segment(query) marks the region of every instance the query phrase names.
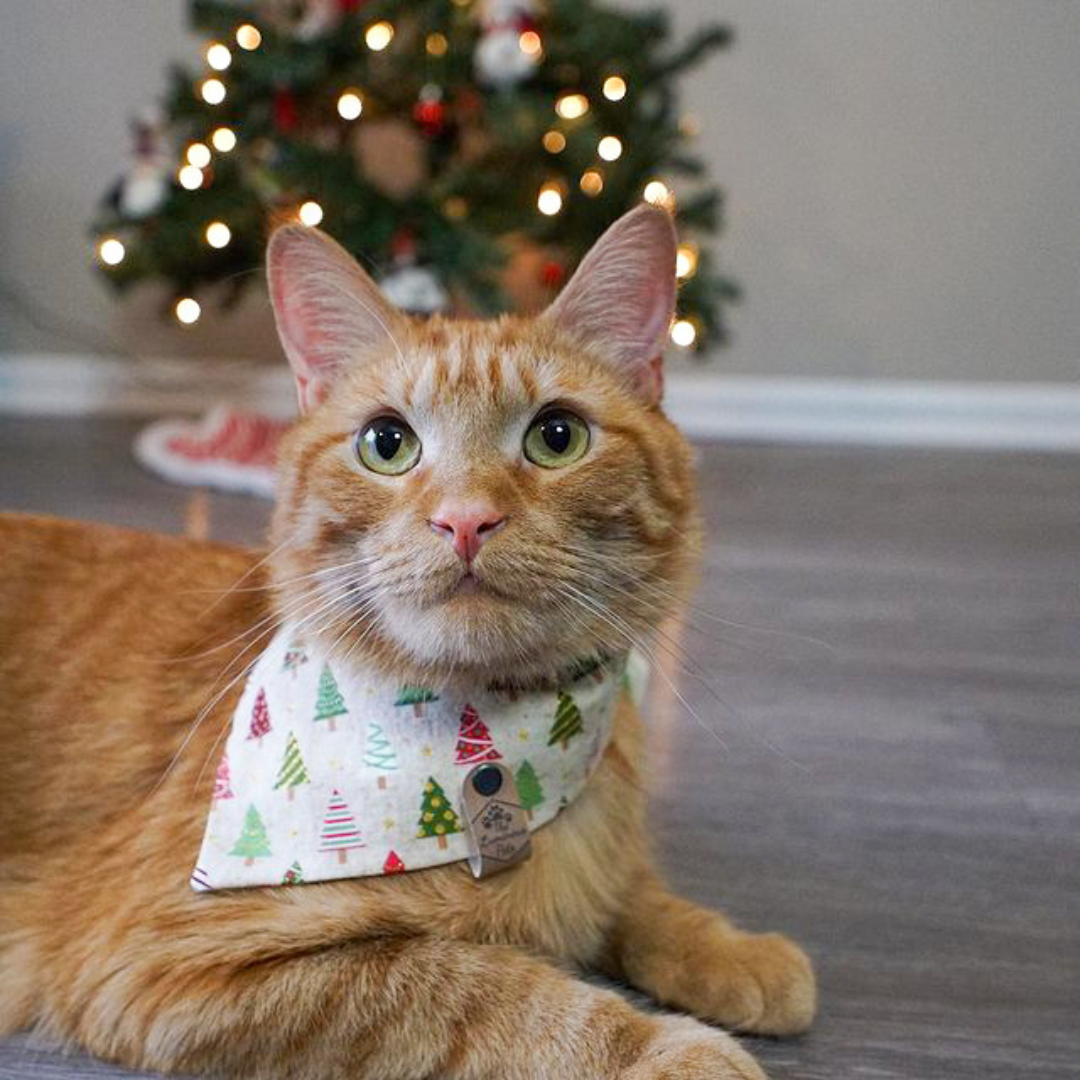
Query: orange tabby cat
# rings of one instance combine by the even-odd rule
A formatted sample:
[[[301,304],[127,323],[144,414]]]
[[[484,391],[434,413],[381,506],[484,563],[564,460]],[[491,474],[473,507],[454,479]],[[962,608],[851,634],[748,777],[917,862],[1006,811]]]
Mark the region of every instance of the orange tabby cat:
[[[688,446],[659,409],[659,355],[674,304],[674,232],[665,211],[643,206],[617,222],[591,252],[556,303],[537,320],[414,322],[392,310],[348,254],[316,230],[286,226],[269,243],[269,279],[279,330],[297,379],[303,416],[284,448],[270,558],[183,540],[16,515],[0,519],[0,836],[0,1026],[9,1031],[29,1026],[131,1067],[235,1077],[372,1080],[569,1080],[762,1077],[760,1067],[717,1025],[778,1035],[804,1030],[814,1010],[814,979],[804,953],[781,936],[744,934],[719,915],[670,895],[649,862],[645,832],[643,727],[627,697],[618,704],[613,739],[582,795],[534,836],[532,859],[499,876],[476,881],[461,863],[399,875],[198,894],[187,885],[210,802],[215,756],[241,687],[237,677],[282,616],[306,612],[310,630],[403,681],[545,683],[574,660],[647,636],[687,585],[697,521]],[[574,966],[607,971],[693,1017],[648,1013],[570,973]]]

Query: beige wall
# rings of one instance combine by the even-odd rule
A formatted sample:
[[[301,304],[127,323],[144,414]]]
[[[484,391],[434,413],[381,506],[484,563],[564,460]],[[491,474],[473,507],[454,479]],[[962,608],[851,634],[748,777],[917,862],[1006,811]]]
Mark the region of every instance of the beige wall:
[[[746,302],[734,317],[735,344],[717,357],[717,370],[740,373],[988,380],[1079,380],[1080,331],[1075,313],[1080,299],[1080,3],[1068,0],[679,0],[669,6],[683,29],[709,16],[731,20],[740,36],[736,49],[692,78],[687,101],[702,121],[702,148],[729,193],[730,226],[723,257],[748,290]],[[89,271],[85,227],[98,193],[115,177],[127,143],[126,115],[162,87],[166,62],[197,52],[183,29],[184,3],[123,0],[0,0],[0,277],[18,282],[51,308],[154,354],[194,350],[255,354],[273,350],[266,333],[250,336],[242,320],[204,324],[193,334],[157,322],[151,297],[121,311]],[[0,349],[59,349],[70,345],[25,326],[0,305]]]

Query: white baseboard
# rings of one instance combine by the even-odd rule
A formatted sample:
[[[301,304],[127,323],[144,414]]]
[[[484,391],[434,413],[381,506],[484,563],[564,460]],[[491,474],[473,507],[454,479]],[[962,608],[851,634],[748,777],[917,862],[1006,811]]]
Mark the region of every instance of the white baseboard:
[[[1080,451],[1080,384],[970,383],[746,377],[709,372],[672,371],[667,377],[666,411],[693,438],[748,442],[946,447],[1001,450]],[[0,413],[51,416],[120,415],[158,415],[201,412],[224,400],[282,417],[292,414],[295,398],[287,370],[225,361],[215,364],[189,359],[127,361],[106,357],[0,354]]]

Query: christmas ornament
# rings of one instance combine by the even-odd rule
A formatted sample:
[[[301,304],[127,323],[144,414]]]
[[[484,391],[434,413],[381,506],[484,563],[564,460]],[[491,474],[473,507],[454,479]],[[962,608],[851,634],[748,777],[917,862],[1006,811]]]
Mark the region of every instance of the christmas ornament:
[[[482,30],[474,55],[474,67],[480,82],[502,89],[511,87],[529,78],[536,70],[541,60],[542,52],[538,36],[532,28],[535,5],[531,0],[484,0],[480,15]],[[523,36],[532,33],[533,39]]]
[[[132,158],[126,173],[116,184],[109,198],[120,214],[126,218],[141,219],[153,214],[164,203],[170,184],[171,155],[165,143],[162,113],[156,106],[146,106],[131,120]]]
[[[298,106],[296,95],[289,88],[280,88],[275,92],[273,100],[273,117],[275,128],[283,134],[288,134],[296,130],[299,120]]]
[[[616,701],[625,691],[626,657],[612,657],[594,667],[568,670],[560,689],[510,692],[490,685],[470,689],[389,685],[375,670],[341,664],[294,625],[281,627],[254,665],[235,711],[214,786],[205,834],[191,885],[197,890],[310,882],[411,871],[466,859],[470,853],[465,828],[469,805],[463,786],[483,768],[507,769],[517,785],[517,801],[531,831],[545,825],[578,796],[609,742]],[[309,660],[296,664],[298,652]]]
[[[421,88],[417,102],[413,110],[413,117],[426,137],[436,138],[443,134],[446,128],[446,108],[443,98],[442,88],[435,84],[428,83]]]
[[[402,266],[384,275],[379,281],[380,289],[391,303],[404,311],[415,314],[428,315],[445,310],[449,304],[449,296],[433,270],[418,266]]]

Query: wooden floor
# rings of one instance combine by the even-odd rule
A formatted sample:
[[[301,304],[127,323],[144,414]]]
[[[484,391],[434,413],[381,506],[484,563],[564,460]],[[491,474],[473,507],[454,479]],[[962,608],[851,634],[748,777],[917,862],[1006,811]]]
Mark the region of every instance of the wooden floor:
[[[725,907],[748,927],[785,929],[817,959],[821,982],[822,1017],[811,1035],[796,1041],[749,1040],[775,1080],[851,1077],[966,1080],[1077,1079],[1080,1064],[1080,458],[949,453],[708,446],[700,452],[710,537],[698,613],[683,635],[690,673],[672,675],[697,718],[677,701],[662,677],[654,681],[654,819],[658,850],[673,879],[688,896]],[[191,509],[189,492],[149,478],[130,462],[126,449],[135,425],[125,422],[0,421],[0,505],[177,531],[206,517],[215,539],[257,541],[268,513],[261,501],[213,496]],[[0,1078],[127,1076],[82,1058],[64,1060],[16,1041],[0,1047]]]

